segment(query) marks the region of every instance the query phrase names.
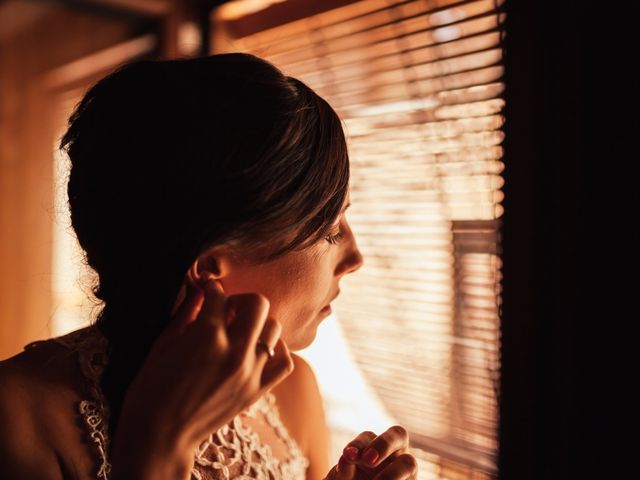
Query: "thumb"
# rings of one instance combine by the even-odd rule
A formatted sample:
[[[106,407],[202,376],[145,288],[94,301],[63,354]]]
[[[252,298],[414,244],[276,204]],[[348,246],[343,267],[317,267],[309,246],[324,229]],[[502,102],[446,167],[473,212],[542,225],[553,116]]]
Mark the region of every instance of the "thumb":
[[[355,478],[356,470],[356,465],[347,459],[344,454],[340,458],[336,467],[336,473],[333,478],[336,480],[351,480]]]
[[[180,332],[197,317],[197,315],[201,308],[204,298],[204,291],[192,282],[186,280],[183,284],[178,294],[171,313],[173,319],[168,330]]]

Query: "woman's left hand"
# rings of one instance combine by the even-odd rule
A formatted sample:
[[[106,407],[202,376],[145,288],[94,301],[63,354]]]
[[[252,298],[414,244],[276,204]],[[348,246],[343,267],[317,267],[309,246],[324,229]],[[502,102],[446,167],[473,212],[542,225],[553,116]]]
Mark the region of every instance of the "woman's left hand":
[[[394,425],[382,434],[378,436],[372,432],[366,431],[361,433],[345,447],[337,465],[331,470],[325,480],[416,480],[418,472],[417,462],[414,456],[409,453],[409,436],[407,430],[399,425]]]

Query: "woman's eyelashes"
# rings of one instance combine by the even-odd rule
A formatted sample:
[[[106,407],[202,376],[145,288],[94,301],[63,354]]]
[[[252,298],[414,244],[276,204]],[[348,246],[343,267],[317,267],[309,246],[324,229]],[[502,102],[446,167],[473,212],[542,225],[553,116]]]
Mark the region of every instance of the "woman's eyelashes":
[[[337,232],[336,234],[326,236],[325,239],[329,243],[334,245],[338,243],[343,238],[343,234],[341,232]]]

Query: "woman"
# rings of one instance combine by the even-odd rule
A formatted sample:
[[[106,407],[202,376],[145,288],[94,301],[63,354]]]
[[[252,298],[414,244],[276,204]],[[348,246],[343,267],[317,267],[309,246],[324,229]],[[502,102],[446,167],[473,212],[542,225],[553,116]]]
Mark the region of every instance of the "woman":
[[[340,278],[358,269],[363,261],[347,221],[349,166],[345,140],[340,121],[330,106],[303,83],[282,73],[271,64],[248,54],[228,54],[188,60],[140,61],[125,65],[93,86],[73,112],[61,144],[71,159],[68,193],[73,228],[91,266],[100,277],[94,293],[104,304],[94,325],[56,339],[32,343],[23,353],[1,363],[0,465],[3,478],[59,479],[63,478],[140,479],[280,478],[285,479],[416,478],[416,459],[409,454],[407,430],[398,425],[379,435],[364,431],[346,446],[338,465],[328,469],[328,439],[319,391],[311,368],[293,352],[312,343],[319,323],[331,312],[329,304],[338,294]]]

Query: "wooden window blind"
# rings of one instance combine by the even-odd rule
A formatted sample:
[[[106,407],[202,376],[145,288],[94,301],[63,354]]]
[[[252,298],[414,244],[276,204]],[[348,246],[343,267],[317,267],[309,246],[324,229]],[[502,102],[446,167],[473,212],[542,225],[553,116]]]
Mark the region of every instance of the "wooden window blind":
[[[288,74],[301,79],[329,101],[343,119],[348,137],[352,168],[350,221],[365,260],[363,269],[341,281],[342,294],[336,303],[336,313],[356,363],[390,415],[409,429],[412,448],[420,463],[420,478],[496,478],[499,376],[500,232],[502,172],[502,68],[503,1],[400,1],[370,0],[354,2],[274,26],[273,6],[248,14],[245,24],[237,8],[227,16],[224,7],[213,13],[213,51],[246,51],[268,59]],[[260,28],[261,14],[266,27]]]

